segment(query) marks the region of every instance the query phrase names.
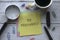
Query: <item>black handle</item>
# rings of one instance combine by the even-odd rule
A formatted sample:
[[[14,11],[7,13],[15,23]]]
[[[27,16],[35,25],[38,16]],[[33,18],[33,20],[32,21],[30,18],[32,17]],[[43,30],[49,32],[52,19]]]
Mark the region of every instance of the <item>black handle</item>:
[[[44,29],[49,39],[49,40],[53,40],[53,39],[50,34],[46,27],[44,25]]]
[[[0,35],[1,35],[7,26],[7,23],[4,23],[4,24],[0,31]]]

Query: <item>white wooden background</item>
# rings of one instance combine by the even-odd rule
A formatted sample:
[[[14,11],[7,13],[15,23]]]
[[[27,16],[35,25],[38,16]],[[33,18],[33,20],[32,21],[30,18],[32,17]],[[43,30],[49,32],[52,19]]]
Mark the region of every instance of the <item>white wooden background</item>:
[[[45,15],[43,15],[41,21],[42,21],[42,25],[43,33],[42,35],[33,36],[19,37],[17,35],[17,26],[16,21],[12,22],[9,22],[7,27],[3,33],[0,37],[0,40],[30,40],[31,38],[35,38],[35,40],[48,40],[48,38],[45,33],[43,28],[46,24],[45,25],[46,21],[45,23],[46,18],[45,20]],[[60,40],[60,0],[53,0],[53,2],[49,10],[51,11],[51,29],[49,30],[51,35],[52,35],[53,39],[56,40]],[[0,0],[0,16],[4,16],[5,15],[5,11],[6,7],[13,4],[18,6],[20,9],[21,10],[23,9],[20,8],[21,4],[26,3],[26,4],[34,1],[35,0],[22,0],[24,2],[20,2],[21,0]],[[52,15],[53,10],[55,12],[56,16],[56,17],[55,19]],[[0,27],[2,27],[3,23],[0,22]],[[54,31],[50,30],[54,27],[55,27],[55,30]],[[0,20],[1,22],[1,18]]]

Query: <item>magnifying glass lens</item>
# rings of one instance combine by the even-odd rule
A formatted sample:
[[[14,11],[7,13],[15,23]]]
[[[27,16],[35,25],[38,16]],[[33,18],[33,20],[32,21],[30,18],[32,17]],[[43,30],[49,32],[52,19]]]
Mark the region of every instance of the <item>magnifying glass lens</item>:
[[[6,15],[8,19],[14,20],[18,18],[20,11],[18,7],[14,5],[10,5],[12,6],[7,7],[6,11]]]

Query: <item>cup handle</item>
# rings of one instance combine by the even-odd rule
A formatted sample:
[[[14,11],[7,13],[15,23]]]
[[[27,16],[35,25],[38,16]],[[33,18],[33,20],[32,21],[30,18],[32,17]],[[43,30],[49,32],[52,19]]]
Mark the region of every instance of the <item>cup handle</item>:
[[[35,7],[35,2],[32,3],[27,5],[27,7]]]
[[[30,7],[34,7],[36,5],[35,2],[31,4],[33,5]]]

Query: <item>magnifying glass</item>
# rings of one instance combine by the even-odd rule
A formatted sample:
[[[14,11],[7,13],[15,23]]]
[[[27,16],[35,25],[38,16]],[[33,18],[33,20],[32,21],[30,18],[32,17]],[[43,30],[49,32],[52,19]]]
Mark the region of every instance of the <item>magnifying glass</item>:
[[[0,36],[5,29],[7,25],[7,22],[11,20],[13,20],[13,21],[17,19],[18,19],[20,13],[20,9],[15,5],[11,5],[7,7],[5,11],[5,15],[7,19],[7,20],[2,27],[0,31]]]
[[[18,7],[14,5],[11,5],[7,7],[5,13],[6,17],[11,20],[14,20],[18,18],[19,16],[20,11]]]

